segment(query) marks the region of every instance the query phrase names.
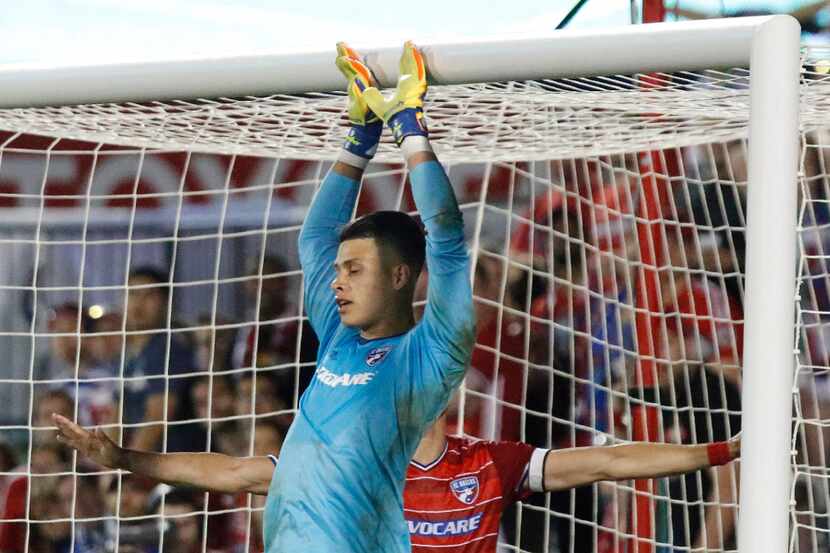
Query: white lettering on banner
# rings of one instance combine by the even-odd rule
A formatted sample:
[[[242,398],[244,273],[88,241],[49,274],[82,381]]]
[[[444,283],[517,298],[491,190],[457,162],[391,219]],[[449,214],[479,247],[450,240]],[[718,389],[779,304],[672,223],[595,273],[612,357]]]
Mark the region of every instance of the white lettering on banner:
[[[356,374],[344,373],[339,375],[332,372],[324,366],[320,366],[315,373],[318,380],[324,384],[331,387],[361,385],[365,385],[371,381],[375,374],[374,372],[354,373]]]
[[[434,522],[419,520],[407,520],[410,534],[420,536],[434,536],[438,537],[447,536],[455,536],[467,534],[476,530],[479,528],[483,513],[479,513],[470,517],[461,519]]]

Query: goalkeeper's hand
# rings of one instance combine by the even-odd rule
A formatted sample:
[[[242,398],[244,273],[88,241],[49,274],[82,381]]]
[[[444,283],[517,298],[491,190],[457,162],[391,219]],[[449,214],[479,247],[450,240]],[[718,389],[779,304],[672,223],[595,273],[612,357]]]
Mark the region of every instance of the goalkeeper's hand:
[[[400,75],[394,95],[388,101],[375,86],[364,89],[362,95],[371,110],[389,126],[393,133],[396,142],[399,146],[405,137],[414,135],[423,136],[428,135],[423,112],[423,102],[427,89],[426,75],[424,61],[422,55],[411,41],[406,41],[400,63]]]
[[[348,117],[351,123],[351,128],[346,140],[344,148],[352,153],[365,158],[371,158],[376,150],[382,130],[382,122],[368,106],[365,101],[363,94],[364,90],[377,85],[368,67],[361,61],[358,53],[343,42],[338,42],[337,47],[337,54],[336,65],[348,82],[347,91],[349,96],[348,111]]]

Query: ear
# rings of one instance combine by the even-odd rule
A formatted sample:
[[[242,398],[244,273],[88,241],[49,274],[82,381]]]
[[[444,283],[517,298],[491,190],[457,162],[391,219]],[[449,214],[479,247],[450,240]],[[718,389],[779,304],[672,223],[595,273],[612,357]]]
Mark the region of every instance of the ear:
[[[405,264],[397,264],[392,268],[393,288],[396,290],[400,290],[406,287],[410,283],[412,275],[409,265]]]

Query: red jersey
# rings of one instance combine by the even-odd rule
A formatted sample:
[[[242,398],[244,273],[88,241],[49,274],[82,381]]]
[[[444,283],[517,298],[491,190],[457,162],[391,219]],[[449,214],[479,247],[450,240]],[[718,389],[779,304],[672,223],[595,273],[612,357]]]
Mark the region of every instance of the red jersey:
[[[535,491],[542,491],[542,470],[546,451],[521,443],[476,441],[448,436],[444,453],[430,465],[424,466],[412,461],[408,469],[404,494],[404,512],[409,529],[413,553],[496,553],[500,520],[503,512],[508,506]]]
[[[0,509],[1,507],[0,519],[27,519],[27,499],[29,478],[25,473],[19,476],[15,475],[6,488],[5,497],[0,497]],[[0,551],[11,553],[23,552],[26,548],[26,524],[22,522],[14,523],[0,523]]]
[[[740,308],[732,302],[724,288],[708,279],[692,278],[676,285],[676,293],[674,305],[665,305],[665,311],[670,314],[676,313],[679,317],[666,319],[667,331],[676,335],[680,333],[684,339],[696,344],[698,335],[701,339],[703,361],[713,361],[718,360],[724,363],[738,364],[742,347],[743,334],[742,315]]]

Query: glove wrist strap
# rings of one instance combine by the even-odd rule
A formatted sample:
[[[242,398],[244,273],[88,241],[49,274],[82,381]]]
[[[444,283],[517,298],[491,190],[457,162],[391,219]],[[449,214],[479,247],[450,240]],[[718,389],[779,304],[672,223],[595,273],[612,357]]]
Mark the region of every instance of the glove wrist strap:
[[[367,162],[373,157],[376,152],[383,126],[382,122],[378,121],[365,125],[352,125],[344,143],[344,150],[352,155],[364,158]]]
[[[428,136],[428,132],[424,118],[423,111],[419,108],[407,108],[393,115],[388,121],[388,125],[392,132],[397,145],[400,146],[405,138],[409,136]]]

